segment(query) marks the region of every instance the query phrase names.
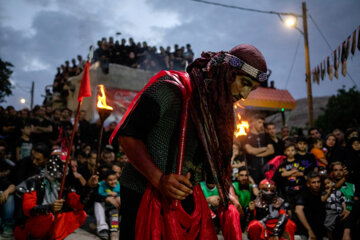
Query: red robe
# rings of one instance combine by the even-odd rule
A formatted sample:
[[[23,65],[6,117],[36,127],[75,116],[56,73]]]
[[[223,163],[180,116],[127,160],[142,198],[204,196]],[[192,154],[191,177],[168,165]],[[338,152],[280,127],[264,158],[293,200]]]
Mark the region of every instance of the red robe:
[[[44,239],[49,238],[53,239],[58,240],[64,239],[78,228],[85,222],[86,218],[86,214],[83,209],[83,205],[80,201],[80,197],[77,193],[72,192],[67,195],[66,204],[75,211],[60,213],[56,215],[56,219],[53,213],[49,213],[45,215],[31,216],[30,214],[30,210],[37,205],[37,192],[35,191],[23,194],[23,210],[24,214],[28,217],[24,228],[17,226],[14,232],[14,236],[16,240],[26,240],[29,235],[34,238]]]

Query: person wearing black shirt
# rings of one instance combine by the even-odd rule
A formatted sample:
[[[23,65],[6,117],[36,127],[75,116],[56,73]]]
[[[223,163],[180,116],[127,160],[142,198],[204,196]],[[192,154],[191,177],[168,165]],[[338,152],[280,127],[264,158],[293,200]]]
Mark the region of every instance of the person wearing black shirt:
[[[274,157],[281,155],[283,155],[284,151],[284,143],[281,139],[276,136],[277,132],[277,131],[276,127],[274,123],[270,122],[265,124],[265,131],[267,134],[269,138],[270,143],[273,145],[274,149],[274,154],[269,157],[269,159],[272,159]]]
[[[326,234],[324,226],[325,214],[325,203],[321,201],[321,181],[319,173],[313,171],[308,174],[306,183],[307,187],[302,194],[298,200],[296,204],[295,212],[299,221],[298,228],[298,233],[302,235],[307,235],[311,239],[322,239]]]
[[[258,115],[254,115],[250,124],[250,131],[247,137],[244,148],[245,148],[247,165],[249,170],[250,176],[254,179],[255,183],[259,183],[264,177],[263,168],[268,161],[268,157],[274,154],[274,148],[273,146],[263,132],[264,128],[263,126],[264,120],[263,116]]]
[[[299,138],[297,141],[296,148],[297,146],[297,154],[295,155],[295,159],[299,161],[300,161],[300,163],[304,168],[304,173],[306,177],[308,173],[312,171],[317,170],[317,165],[315,157],[312,153],[307,152],[307,143],[305,139],[306,138]]]

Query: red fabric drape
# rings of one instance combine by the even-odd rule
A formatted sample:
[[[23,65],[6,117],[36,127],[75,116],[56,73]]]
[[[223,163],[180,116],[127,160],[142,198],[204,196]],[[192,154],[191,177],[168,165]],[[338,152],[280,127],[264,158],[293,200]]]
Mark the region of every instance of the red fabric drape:
[[[230,204],[227,209],[222,209],[219,214],[220,223],[222,231],[223,237],[224,235],[224,240],[242,240],[242,233],[240,221],[240,216],[238,211],[234,205]]]
[[[277,220],[278,219],[271,219],[273,220],[268,220],[266,223],[266,230],[263,225],[260,221],[256,220],[254,220],[250,222],[247,230],[249,239],[254,240],[264,240],[269,239],[272,233],[273,228],[276,226]],[[283,235],[287,235],[289,236],[291,240],[294,240],[294,237],[296,229],[296,224],[292,221],[289,218],[285,226],[284,233]],[[281,240],[285,239],[281,237],[280,237]]]
[[[158,190],[150,185],[148,185],[142,199],[138,212],[136,224],[136,240],[158,240],[162,239],[173,240],[190,240],[194,239],[205,240],[213,240],[217,239],[215,228],[211,219],[210,210],[201,189],[200,185],[196,185],[193,189],[193,197],[195,205],[194,212],[190,215],[185,212],[181,204],[175,204],[175,200],[170,200],[164,197],[162,197]]]
[[[30,216],[30,210],[36,206],[37,196],[36,191],[32,191],[32,192],[24,194],[23,199],[23,210],[25,215],[30,217],[26,220],[25,228],[16,227],[14,232],[14,236],[16,240],[26,240],[29,234],[32,238],[37,238],[41,239],[46,238],[51,238],[52,235],[55,240],[60,240],[65,238],[74,231],[78,228],[84,223],[86,219],[86,215],[85,211],[81,210],[84,207],[80,201],[80,197],[75,193],[69,193],[67,196],[67,202],[70,207],[77,209],[77,210],[70,212],[59,213],[56,217],[56,222],[54,215],[51,213],[44,215],[34,216]]]
[[[83,70],[83,74],[82,79],[80,86],[78,98],[78,102],[81,102],[83,98],[84,97],[90,97],[91,95],[90,77],[89,73],[90,63],[87,61]]]

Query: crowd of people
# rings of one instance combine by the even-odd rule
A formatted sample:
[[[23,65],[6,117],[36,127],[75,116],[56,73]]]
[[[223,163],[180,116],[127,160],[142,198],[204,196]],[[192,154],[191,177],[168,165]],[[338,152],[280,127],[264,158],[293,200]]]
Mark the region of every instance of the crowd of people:
[[[0,207],[1,236],[5,238],[27,239],[27,236],[42,239],[46,239],[54,233],[60,240],[85,223],[86,216],[92,216],[86,230],[97,232],[102,239],[112,238],[118,239],[116,221],[120,204],[119,192],[120,188],[118,179],[124,166],[127,162],[127,157],[116,142],[111,145],[107,144],[107,140],[117,123],[112,123],[105,129],[99,159],[97,155],[100,127],[99,122],[89,123],[86,119],[86,111],[81,111],[80,116],[64,190],[64,200],[58,200],[60,184],[64,166],[64,156],[73,128],[72,119],[72,111],[68,109],[53,109],[49,106],[35,106],[33,110],[24,109],[17,112],[11,105],[4,109],[0,108],[1,133],[0,148]],[[55,213],[59,213],[57,222],[52,221]],[[54,227],[62,224],[61,228]]]
[[[125,38],[121,39],[121,44],[117,39],[115,42],[113,36],[108,39],[102,37],[102,40],[97,42],[97,48],[94,53],[93,61],[100,61],[102,67],[105,73],[108,72],[108,63],[113,63],[154,72],[161,70],[185,70],[186,64],[193,62],[194,55],[190,44],[186,44],[186,47],[175,44],[173,53],[170,46],[165,48],[160,45],[159,52],[155,46],[148,46],[147,41],[135,43],[132,37],[128,39],[128,45]]]
[[[186,65],[191,63],[194,57],[194,53],[190,44],[186,44],[186,47],[175,44],[172,52],[170,46],[165,48],[161,46],[158,52],[157,47],[148,46],[147,41],[135,43],[133,38],[129,38],[128,45],[125,38],[121,39],[121,44],[118,39],[115,42],[113,37],[109,37],[108,41],[104,36],[100,41],[97,42],[97,47],[94,52],[92,63],[99,61],[102,69],[107,74],[109,70],[109,63],[119,64],[133,68],[145,70],[154,72],[162,70],[185,70]],[[44,104],[48,106],[51,102],[53,94],[59,95],[62,99],[66,99],[69,94],[70,86],[68,79],[81,73],[84,67],[86,62],[81,55],[77,55],[77,59],[73,58],[70,63],[68,60],[58,68],[54,79],[51,93],[50,89],[46,89]]]
[[[116,140],[110,146],[107,142],[111,133],[115,128],[116,122],[110,123],[104,133],[99,161],[97,163],[97,151],[100,129],[99,122],[91,123],[86,120],[86,111],[81,111],[69,172],[66,178],[66,202],[57,199],[60,180],[62,175],[63,163],[55,152],[63,152],[71,134],[73,126],[71,121],[72,113],[69,109],[53,109],[48,106],[35,106],[31,112],[27,108],[17,112],[12,106],[0,110],[1,131],[0,150],[0,177],[1,233],[3,237],[10,237],[14,235],[19,239],[26,235],[43,238],[57,232],[49,225],[40,230],[33,225],[46,222],[58,212],[73,214],[62,217],[68,222],[73,221],[73,226],[79,226],[87,222],[87,230],[92,231],[103,239],[118,239],[119,219],[119,209],[121,205],[119,180],[123,168],[128,162],[127,157]],[[267,221],[273,218],[277,220],[284,216],[283,222],[277,221],[280,227],[301,236],[307,236],[313,239],[321,239],[325,237],[332,239],[356,239],[359,235],[359,199],[360,147],[359,132],[355,129],[347,129],[345,134],[339,128],[326,135],[316,128],[309,129],[307,136],[290,136],[289,127],[283,127],[279,133],[274,123],[264,123],[264,118],[255,114],[250,122],[250,130],[246,136],[240,139],[235,139],[231,158],[233,190],[237,209],[240,213],[242,230],[251,239],[263,239],[257,234],[275,234],[267,230]],[[204,181],[200,184],[210,208],[214,214],[213,220],[219,232],[219,220],[216,214],[220,199],[214,181],[209,176],[204,176]],[[91,187],[91,182],[97,173],[99,183]],[[276,214],[266,210],[271,205]],[[75,229],[69,228],[67,235]]]
[[[360,204],[359,200],[360,192],[360,146],[359,131],[355,129],[348,129],[344,132],[338,128],[327,134],[323,133],[318,128],[309,128],[307,136],[302,135],[290,136],[290,129],[284,125],[279,133],[274,123],[265,122],[262,116],[255,113],[250,122],[250,132],[244,137],[233,142],[232,171],[233,188],[238,200],[235,205],[239,205],[242,230],[248,232],[249,239],[263,239],[274,235],[275,224],[278,224],[282,231],[295,234],[301,236],[305,239],[322,239],[326,237],[330,239],[359,239]],[[202,187],[211,209],[216,209],[219,203],[219,197],[213,181],[203,181]],[[281,219],[282,213],[280,209],[284,209],[288,220],[281,226]],[[276,221],[271,228],[267,226],[270,219]]]

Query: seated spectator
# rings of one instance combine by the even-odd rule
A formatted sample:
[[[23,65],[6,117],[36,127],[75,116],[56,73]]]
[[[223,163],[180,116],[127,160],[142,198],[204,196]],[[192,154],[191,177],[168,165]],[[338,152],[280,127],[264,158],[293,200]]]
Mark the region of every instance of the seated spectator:
[[[350,139],[349,143],[350,147],[349,148],[346,152],[345,159],[345,163],[347,167],[348,172],[349,172],[348,180],[349,182],[354,184],[355,186],[354,201],[354,205],[351,214],[350,218],[351,217],[353,222],[357,222],[356,225],[357,233],[356,233],[360,238],[360,224],[357,219],[360,219],[360,177],[359,179],[360,171],[360,142],[359,138],[353,137],[355,138]]]
[[[83,69],[86,63],[86,61],[82,59],[82,56],[80,55],[77,56],[78,63],[78,67],[80,71],[80,73]]]
[[[334,187],[340,190],[343,195],[344,195],[345,199],[346,208],[350,213],[351,215],[355,202],[355,185],[352,183],[346,181],[346,177],[345,177],[348,173],[348,172],[345,167],[345,166],[342,162],[336,161],[338,162],[333,162],[330,166],[330,176],[332,176],[334,183]],[[355,222],[351,219],[350,215],[348,218],[344,218],[342,222],[341,231],[337,236],[339,238],[343,237],[343,239],[350,239],[351,237],[351,228],[354,226]],[[343,236],[341,236],[341,232],[342,232],[343,232]]]
[[[239,202],[244,212],[244,218],[242,224],[241,223],[242,231],[244,232],[250,220],[251,213],[252,213],[255,207],[253,200],[259,193],[258,185],[254,183],[254,180],[249,175],[246,167],[244,166],[243,166],[239,168],[239,172],[237,176],[237,180],[233,182],[233,186]]]
[[[6,238],[11,238],[13,234],[14,218],[14,198],[15,186],[11,183],[9,179],[9,175],[11,170],[15,164],[10,160],[6,158],[6,145],[4,141],[0,141],[0,221],[1,237]]]
[[[112,166],[112,170],[116,173],[117,179],[119,179],[122,173],[124,166],[125,165],[119,162],[114,162]]]
[[[336,138],[334,134],[331,133],[326,136],[325,141],[324,150],[325,148],[325,156],[328,162],[328,166],[330,166],[332,162],[339,161],[343,161],[342,156],[344,154],[338,146],[337,143]]]
[[[317,128],[313,128],[315,127],[311,128],[308,131],[308,136],[310,139],[310,141],[317,139],[321,139],[322,137],[319,129]]]
[[[219,219],[217,215],[218,209],[220,203],[220,199],[219,195],[218,190],[214,182],[212,177],[207,174],[206,179],[205,181],[200,182],[200,185],[205,197],[211,211],[211,217],[214,223],[216,229],[216,233],[220,231],[220,223]]]
[[[45,239],[49,238],[60,239],[65,238],[84,223],[86,218],[86,214],[83,210],[84,206],[90,199],[89,197],[97,183],[96,176],[89,186],[79,195],[69,189],[72,187],[68,185],[64,193],[65,199],[58,199],[59,189],[63,173],[63,164],[59,155],[53,155],[50,160],[46,164],[44,173],[29,178],[17,186],[17,190],[23,194],[23,211],[26,217],[25,224],[23,227],[17,226],[14,233],[16,239],[27,239],[27,237]],[[40,187],[45,185],[47,188]],[[55,220],[56,213],[56,222]]]
[[[314,154],[315,158],[317,162],[318,168],[319,166],[319,171],[325,169],[328,164],[328,162],[325,156],[323,149],[323,144],[321,139],[319,138],[315,138],[314,140],[313,138],[311,153]]]
[[[189,64],[193,62],[194,54],[191,48],[191,45],[190,44],[186,44],[186,50],[183,55],[185,59],[188,63]]]
[[[327,231],[327,235],[329,239],[339,239],[338,237],[334,237],[333,233],[336,228],[336,226],[340,224],[340,220],[346,219],[350,213],[346,208],[345,198],[341,191],[335,188],[335,184],[332,179],[327,175],[323,178],[323,182],[325,189],[322,194],[321,199],[326,205],[326,214],[325,218],[324,225]]]
[[[72,62],[72,67],[69,68],[69,73],[70,77],[78,75],[80,72],[80,71],[76,63],[76,60],[74,58],[70,61]]]
[[[94,207],[95,209],[95,216],[97,220],[97,228],[99,236],[103,239],[108,239],[108,232],[109,228],[108,224],[103,220],[107,219],[110,224],[111,239],[118,239],[118,229],[119,231],[118,222],[118,210],[120,207],[121,202],[120,199],[120,185],[117,179],[116,173],[112,170],[107,170],[104,176],[104,181],[99,182],[98,194],[103,197],[104,201],[102,202],[96,202]],[[107,217],[104,216],[107,215]]]
[[[106,145],[104,149],[101,153],[100,163],[99,163],[100,165],[105,164],[111,164],[114,160],[115,162],[115,152],[114,154],[112,145],[108,145],[110,144]]]
[[[243,161],[242,157],[240,154],[240,146],[238,143],[234,143],[233,146],[233,148],[231,160],[232,176],[231,176],[233,181],[237,179],[238,171],[239,173],[239,168],[246,165],[245,161]]]
[[[53,127],[51,122],[47,119],[46,115],[46,111],[44,106],[39,106],[34,108],[33,112],[34,114],[34,118],[30,121],[33,126],[33,128],[31,132],[31,138],[33,142],[33,143],[42,142],[49,142],[50,140],[51,134],[49,134],[53,132]]]
[[[79,192],[86,184],[87,182],[85,178],[78,172],[78,168],[77,161],[74,159],[73,158],[70,162],[71,174],[72,172],[73,177],[72,182],[72,186],[73,186],[75,190]],[[70,173],[69,175],[71,176]]]
[[[28,122],[21,127],[21,132],[22,134],[19,140],[16,145],[16,161],[20,161],[22,159],[31,156],[32,142],[30,137],[32,132],[33,126]]]
[[[290,136],[290,130],[287,126],[283,126],[281,129],[281,139],[283,142],[288,141],[292,142],[292,140]]]
[[[300,161],[295,159],[296,150],[295,149],[295,144],[287,143],[284,148],[284,151],[286,158],[280,166],[278,171],[282,178],[281,182],[283,182],[281,191],[282,195],[287,203],[289,203],[289,213],[291,217],[295,209],[295,205],[301,194],[305,184],[304,177],[304,172],[305,168],[300,164]]]
[[[248,232],[249,239],[279,239],[281,238],[294,239],[294,236],[296,227],[295,223],[290,220],[287,215],[284,206],[284,200],[276,195],[276,187],[274,182],[270,180],[264,179],[259,183],[260,193],[255,201],[254,219],[250,222],[247,230]]]
[[[89,154],[89,158],[86,165],[82,164],[79,167],[78,172],[88,181],[90,177],[96,173],[96,168],[97,168],[96,164],[97,154],[96,152],[92,152]]]
[[[314,155],[313,154],[308,152],[308,145],[306,139],[302,137],[298,138],[296,146],[297,148],[297,152],[295,156],[296,159],[300,161],[300,163],[304,168],[304,170],[305,178],[309,172],[318,170],[317,163]]]
[[[319,173],[314,171],[307,174],[306,186],[307,186],[297,202],[295,210],[296,215],[299,222],[297,225],[297,234],[304,235],[308,238],[313,239],[321,239],[326,236],[326,232],[323,225],[325,218],[325,203],[321,201],[321,179]]]

